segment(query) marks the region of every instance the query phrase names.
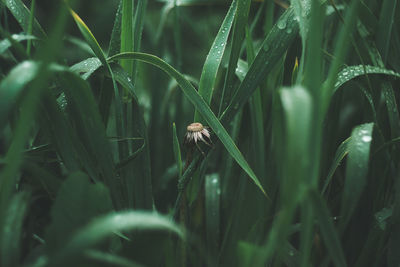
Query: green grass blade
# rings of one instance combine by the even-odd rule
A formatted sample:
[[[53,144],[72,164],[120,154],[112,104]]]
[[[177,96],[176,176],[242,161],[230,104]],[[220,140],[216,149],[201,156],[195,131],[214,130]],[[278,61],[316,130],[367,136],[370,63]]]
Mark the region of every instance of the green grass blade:
[[[205,206],[206,226],[207,246],[208,250],[208,254],[210,262],[210,266],[216,265],[217,261],[217,257],[219,250],[220,224],[221,217],[220,208],[220,197],[221,193],[220,182],[220,178],[218,174],[212,174],[206,176],[205,181]]]
[[[348,154],[346,169],[346,177],[341,206],[341,215],[342,213],[341,228],[345,227],[348,222],[358,203],[360,197],[367,183],[366,177],[369,169],[369,162],[370,148],[372,139],[373,123],[358,125],[353,131],[348,146],[349,153]]]
[[[221,113],[230,101],[235,91],[234,82],[235,84],[234,77],[238,60],[240,57],[241,49],[243,44],[243,40],[245,35],[245,28],[248,22],[248,17],[251,1],[247,0],[238,1],[235,17],[235,21],[234,26],[232,32],[232,45],[230,53],[229,63],[225,79],[218,115]]]
[[[383,63],[386,63],[389,55],[390,42],[394,23],[396,12],[396,6],[398,2],[397,0],[384,0],[382,4],[381,12],[380,12],[378,29],[376,30],[377,34],[376,39],[377,46],[379,50],[382,57]]]
[[[377,74],[386,75],[398,78],[400,78],[400,73],[394,72],[394,71],[379,67],[375,66],[364,65],[359,65],[357,66],[350,66],[345,68],[339,72],[335,85],[335,89],[334,90],[336,91],[344,84],[349,81],[353,79],[364,75],[373,74]]]
[[[0,263],[2,267],[7,267],[20,266],[22,263],[22,248],[21,239],[23,235],[24,231],[23,227],[26,214],[30,197],[28,193],[24,192],[21,192],[14,195],[11,200],[5,214],[4,218],[0,220]]]
[[[32,0],[31,5],[29,21],[28,28],[28,32],[27,30],[28,35],[32,35],[34,19],[34,12],[36,4],[36,0]],[[27,51],[28,57],[31,53],[31,40],[28,40],[27,47]]]
[[[385,81],[382,84],[382,89],[386,104],[391,131],[391,138],[395,138],[400,136],[400,123],[399,112],[396,99],[395,93],[392,86],[389,82]]]
[[[336,170],[344,158],[349,152],[348,146],[351,139],[351,136],[341,143],[337,150],[328,174],[326,179],[322,190],[322,194],[324,194],[331,181],[334,174]]]
[[[237,0],[233,0],[231,5],[225,18],[222,24],[208,54],[204,64],[200,80],[199,89],[198,91],[208,105],[210,105],[217,75],[218,70],[221,63],[224,52],[227,45],[227,41],[231,28],[235,14],[237,4]],[[194,121],[202,121],[197,111],[196,110]]]
[[[108,56],[111,56],[116,54],[120,52],[121,46],[121,41],[122,13],[122,4],[123,6],[122,0],[120,0],[116,13],[113,27],[109,44],[108,52]]]
[[[361,3],[356,0],[352,0],[347,9],[344,24],[336,40],[334,45],[335,49],[334,53],[335,57],[332,62],[330,66],[327,78],[324,83],[322,87],[323,92],[322,101],[322,109],[326,110],[327,109],[332,95],[334,91],[337,75],[341,65],[343,62],[349,48],[349,45],[347,45],[350,35],[355,27],[357,20],[357,15],[358,9]]]
[[[22,33],[20,34],[14,34],[10,36],[14,42],[21,42],[27,40],[36,40],[38,39],[34,36]],[[1,41],[0,42],[0,54],[3,54],[8,49],[13,46],[13,44],[9,39],[5,39]]]
[[[189,99],[217,136],[230,154],[266,196],[266,193],[258,179],[225,129],[206,103],[189,81],[181,74],[166,62],[155,56],[143,53],[123,53],[109,58],[110,61],[116,60],[124,58],[124,59],[139,60],[154,65],[164,71],[177,81],[185,95]]]
[[[173,149],[176,163],[178,167],[178,169],[179,179],[182,175],[182,172],[183,168],[182,163],[181,152],[179,142],[177,135],[176,126],[174,122],[173,125]]]
[[[81,75],[82,79],[86,80],[87,79],[98,69],[102,66],[102,65],[101,61],[96,57],[91,57],[93,58],[89,58],[77,63],[70,67],[71,71]]]
[[[316,190],[312,190],[309,195],[315,211],[323,240],[332,260],[337,267],[343,267],[347,266],[346,261],[342,247],[340,241],[338,234],[330,217],[329,210],[324,200]]]
[[[47,227],[46,234],[46,238],[47,250],[51,256],[64,248],[66,242],[70,239],[72,234],[77,230],[97,216],[105,214],[113,209],[108,189],[102,183],[93,184],[90,182],[90,178],[84,174],[79,172],[75,172],[70,175],[63,183],[51,210],[52,223]]]
[[[230,104],[221,116],[221,120],[223,123],[230,122],[235,114],[240,110],[263,80],[266,76],[279,61],[284,53],[297,35],[299,28],[293,8],[289,8],[279,19],[263,42],[262,47],[256,56],[247,73],[243,81],[234,96]]]
[[[127,197],[135,197],[135,207],[142,209],[153,209],[153,200],[151,170],[149,139],[143,111],[141,106],[139,106],[139,100],[130,76],[119,64],[110,64],[111,68],[117,82],[121,84],[133,100],[130,104],[132,113],[132,121],[129,122],[132,124],[132,134],[139,135],[144,141],[144,145],[145,145],[143,153],[140,153],[135,161],[132,161],[133,165],[131,171],[127,173],[126,179],[128,186],[128,190],[135,190],[127,193],[130,195]],[[132,179],[128,178],[133,174],[141,179]],[[131,151],[136,149],[132,144]]]
[[[133,52],[134,50],[133,24],[134,14],[134,0],[122,0],[122,10],[121,39],[121,43],[120,52]],[[133,62],[126,60],[121,60],[120,63],[123,68],[132,76],[133,72]]]
[[[98,107],[87,83],[78,76],[70,72],[65,72],[59,76],[59,80],[68,102],[68,109],[70,117],[76,127],[77,133],[82,141],[91,159],[97,167],[97,172],[98,179],[104,181],[110,189],[115,207],[120,209],[122,204],[121,193],[120,181],[116,177],[114,171],[115,167],[112,156],[110,145],[106,136],[105,129],[99,111]]]
[[[257,88],[252,97],[250,103],[251,120],[253,132],[253,137],[254,141],[253,144],[255,153],[253,153],[255,160],[256,164],[255,168],[256,174],[261,177],[265,177],[265,143],[264,124],[263,126],[264,120],[262,110],[262,101],[261,92],[260,88]],[[248,27],[246,27],[246,49],[249,62],[253,62],[255,56],[254,53],[253,42]]]
[[[169,218],[154,212],[132,211],[122,211],[108,214],[97,218],[93,220],[88,224],[84,226],[73,235],[69,242],[67,242],[62,250],[54,257],[50,259],[50,266],[56,266],[61,263],[66,264],[87,249],[92,247],[107,238],[114,235],[118,232],[135,231],[144,231],[159,230],[171,232],[184,239],[185,236],[183,231],[173,222]]]
[[[18,98],[22,93],[27,84],[33,80],[37,75],[39,70],[39,66],[37,63],[30,61],[26,61],[13,68],[10,72],[0,83],[0,129],[3,129],[6,122],[7,122],[9,113],[12,107],[15,105]]]
[[[21,0],[3,0],[3,1],[13,15],[20,25],[25,32],[30,33],[29,28],[31,17],[31,13]],[[45,38],[46,34],[36,19],[32,18],[33,22],[32,23],[32,31],[33,35],[41,39]]]
[[[107,61],[104,53],[96,39],[88,27],[78,15],[70,8],[70,12],[78,27],[81,33],[103,65],[107,68],[108,72],[110,73],[113,84],[114,92],[114,101],[116,121],[117,135],[120,136],[125,136],[126,134],[124,123],[124,115],[122,107],[122,102],[120,96],[119,90],[116,82],[111,68]],[[128,149],[127,142],[118,142],[118,149],[120,161],[128,156]]]

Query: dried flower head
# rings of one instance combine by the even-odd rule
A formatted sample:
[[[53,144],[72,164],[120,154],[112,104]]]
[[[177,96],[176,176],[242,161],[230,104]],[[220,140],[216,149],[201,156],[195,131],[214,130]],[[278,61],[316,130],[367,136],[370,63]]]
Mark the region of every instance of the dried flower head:
[[[210,132],[209,132],[208,128],[202,125],[201,123],[195,122],[196,123],[191,123],[187,128],[187,134],[186,132],[184,143],[188,145],[197,145],[197,141],[201,141],[210,146],[211,146]]]

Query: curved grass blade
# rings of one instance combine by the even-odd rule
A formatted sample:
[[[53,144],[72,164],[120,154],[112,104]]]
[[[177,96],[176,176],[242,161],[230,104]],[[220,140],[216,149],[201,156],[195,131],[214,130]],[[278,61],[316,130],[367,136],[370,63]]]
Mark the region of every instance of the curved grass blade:
[[[337,150],[328,174],[326,179],[322,190],[322,194],[324,194],[331,181],[334,174],[341,162],[344,158],[349,152],[348,146],[351,139],[351,136],[341,143]]]
[[[317,191],[311,190],[309,194],[310,199],[313,205],[314,210],[318,219],[318,223],[320,227],[321,234],[324,241],[327,249],[335,266],[339,267],[343,267],[347,266],[346,260],[340,241],[337,231],[336,231],[330,215],[328,206],[326,205],[325,201]]]
[[[177,81],[185,95],[191,102],[221,141],[229,153],[249,176],[262,192],[267,196],[265,191],[262,186],[257,177],[225,129],[210,108],[205,102],[204,100],[198,93],[191,83],[180,73],[166,62],[153,55],[142,53],[122,53],[109,58],[110,61],[117,60],[122,58],[126,59],[139,60],[155,66],[162,70]]]
[[[87,249],[92,247],[105,239],[114,235],[119,232],[132,231],[140,231],[159,230],[172,232],[182,239],[186,238],[184,232],[171,220],[169,218],[154,212],[132,211],[123,211],[112,213],[99,217],[80,229],[77,233],[73,235],[69,242],[67,242],[62,250],[50,260],[50,266],[57,266],[62,263],[64,265]]]
[[[217,73],[222,60],[223,55],[226,47],[227,41],[231,28],[236,10],[237,2],[238,1],[234,0],[231,5],[225,18],[222,24],[208,54],[204,64],[200,80],[199,89],[198,91],[200,96],[202,96],[206,103],[210,105],[215,84]],[[196,110],[194,121],[200,121],[200,116]]]
[[[27,40],[37,40],[37,38],[36,37],[32,35],[28,35],[23,33],[19,34],[15,34],[11,35],[11,38],[17,42],[19,42]],[[12,43],[7,39],[3,39],[5,40],[0,41],[0,54],[3,54],[6,50],[12,46]]]
[[[130,267],[144,267],[144,265],[139,264],[131,261],[131,260],[117,255],[96,250],[89,250],[84,253],[86,258],[94,262],[102,263],[106,266],[111,266]]]
[[[13,15],[20,25],[25,32],[30,32],[29,29],[31,13],[21,0],[3,0],[7,7]],[[46,37],[46,34],[36,19],[33,19],[32,26],[32,31],[33,35],[38,37],[38,38],[42,39]]]
[[[6,215],[0,221],[0,263],[2,267],[7,267],[20,266],[21,262],[22,250],[21,244],[21,240],[23,233],[23,226],[24,220],[28,206],[29,198],[29,194],[25,192],[20,192],[13,196],[6,211],[4,215]]]
[[[337,80],[335,84],[335,91],[339,88],[345,83],[357,77],[370,74],[379,74],[391,76],[395,77],[400,78],[400,73],[395,72],[391,70],[387,70],[387,69],[375,66],[364,65],[359,65],[357,66],[351,66],[347,67],[340,71],[337,77]]]
[[[100,60],[96,57],[92,57],[77,63],[70,67],[70,70],[76,73],[81,75],[81,78],[85,80],[89,78],[94,72],[102,66],[102,64]]]
[[[36,77],[38,73],[40,68],[39,64],[32,61],[26,61],[13,68],[10,72],[0,83],[0,129],[3,129],[8,117],[9,113],[11,109],[15,104],[18,98],[21,94],[26,85],[30,82]]]
[[[240,110],[267,75],[281,58],[284,53],[297,35],[299,28],[293,8],[289,8],[279,19],[263,42],[262,47],[256,56],[239,88],[233,97],[229,105],[220,117],[223,124],[231,121],[234,115]]]
[[[349,152],[347,160],[346,171],[346,178],[343,193],[341,207],[341,212],[343,219],[341,222],[341,229],[344,229],[356,207],[359,199],[366,185],[366,178],[369,167],[370,148],[372,139],[373,123],[368,123],[357,126],[352,132],[351,139],[349,142],[348,147]]]
[[[177,135],[176,126],[174,122],[173,124],[173,149],[176,163],[178,167],[178,170],[179,178],[181,178],[183,169],[181,156],[181,152],[179,142]]]

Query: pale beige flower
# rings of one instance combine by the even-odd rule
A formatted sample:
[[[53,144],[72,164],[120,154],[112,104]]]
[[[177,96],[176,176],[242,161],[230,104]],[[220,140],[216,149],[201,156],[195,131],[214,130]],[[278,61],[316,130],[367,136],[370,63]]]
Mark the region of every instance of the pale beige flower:
[[[197,145],[198,141],[199,141],[203,142],[208,145],[211,146],[210,142],[211,144],[210,132],[207,127],[203,126],[201,123],[195,122],[196,123],[191,123],[187,128],[187,134],[186,132],[184,143],[188,145]]]

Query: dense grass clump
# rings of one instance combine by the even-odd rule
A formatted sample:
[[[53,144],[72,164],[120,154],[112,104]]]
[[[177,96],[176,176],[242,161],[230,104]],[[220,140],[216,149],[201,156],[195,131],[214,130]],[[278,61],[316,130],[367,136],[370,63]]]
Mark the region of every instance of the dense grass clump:
[[[0,267],[33,266],[400,266],[400,118],[398,109],[400,66],[400,5],[394,0],[263,0],[184,0],[44,1],[0,0]]]

